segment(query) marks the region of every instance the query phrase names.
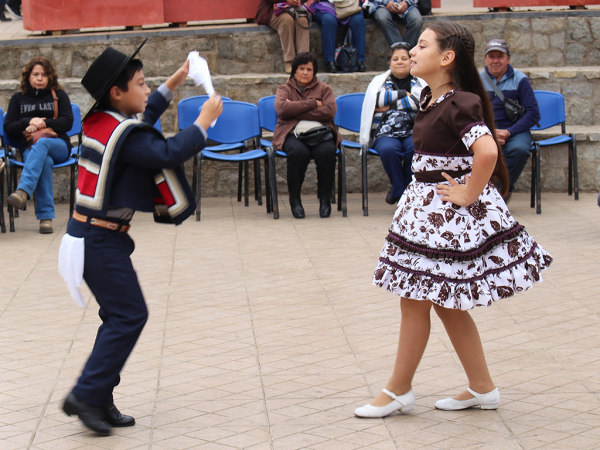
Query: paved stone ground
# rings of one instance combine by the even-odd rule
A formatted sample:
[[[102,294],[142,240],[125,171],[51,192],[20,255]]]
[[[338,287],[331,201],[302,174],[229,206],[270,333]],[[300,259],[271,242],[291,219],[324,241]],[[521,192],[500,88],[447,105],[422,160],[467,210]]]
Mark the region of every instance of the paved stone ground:
[[[90,308],[82,310],[73,303],[57,273],[57,253],[67,218],[67,205],[60,205],[53,235],[39,235],[31,204],[17,221],[17,232],[0,235],[0,253],[4,275],[0,287],[0,447],[4,449],[216,449],[288,450],[363,449],[600,449],[600,292],[600,213],[594,194],[582,194],[579,203],[564,194],[544,194],[542,216],[529,209],[527,194],[516,194],[510,206],[515,216],[556,259],[534,290],[473,313],[480,329],[491,371],[503,397],[497,411],[444,412],[433,409],[434,401],[464,389],[466,379],[439,320],[434,316],[430,342],[414,383],[418,403],[413,414],[373,420],[353,418],[352,410],[375,396],[391,373],[400,318],[397,297],[371,285],[371,275],[394,211],[379,194],[371,194],[369,218],[361,215],[359,194],[349,197],[349,218],[335,211],[329,220],[318,219],[316,198],[305,196],[306,220],[293,220],[283,197],[281,220],[275,221],[254,203],[245,208],[229,197],[203,199],[203,222],[188,221],[178,228],[153,224],[149,214],[136,214],[131,233],[138,246],[133,259],[150,308],[150,319],[124,371],[116,396],[117,406],[137,418],[137,425],[105,438],[96,437],[60,411],[60,403],[71,388],[91,348],[99,322],[96,304],[86,287],[83,292]]]

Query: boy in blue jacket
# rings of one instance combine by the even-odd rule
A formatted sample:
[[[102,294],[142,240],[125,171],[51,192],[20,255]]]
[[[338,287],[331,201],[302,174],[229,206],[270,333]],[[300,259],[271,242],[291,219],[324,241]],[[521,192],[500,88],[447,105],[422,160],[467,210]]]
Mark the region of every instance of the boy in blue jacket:
[[[68,415],[77,415],[86,427],[102,435],[110,435],[112,427],[133,426],[136,419],[121,414],[113,403],[113,390],[120,382],[119,374],[140,335],[149,314],[130,257],[135,245],[128,234],[129,224],[135,211],[153,212],[156,222],[179,224],[193,213],[196,204],[184,174],[182,164],[205,146],[207,129],[222,111],[221,98],[214,95],[205,103],[195,123],[167,140],[152,127],[173,99],[173,91],[186,80],[189,66],[188,61],[152,94],[145,81],[142,62],[134,58],[146,41],[130,57],[109,47],[92,64],[81,82],[97,102],[84,119],[83,130],[85,136],[81,150],[76,206],[63,241],[82,242],[83,258],[83,277],[100,307],[99,314],[102,322],[91,354],[76,385],[64,401],[63,410]]]

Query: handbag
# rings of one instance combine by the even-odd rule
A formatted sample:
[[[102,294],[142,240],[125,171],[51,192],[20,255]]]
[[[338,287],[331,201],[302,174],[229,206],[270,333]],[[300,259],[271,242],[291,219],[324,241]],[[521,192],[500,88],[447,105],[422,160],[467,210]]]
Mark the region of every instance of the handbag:
[[[333,139],[333,135],[332,130],[328,127],[316,121],[300,120],[294,129],[294,136],[299,140],[308,146],[311,147],[315,146],[325,141]]]
[[[337,19],[342,20],[350,16],[362,11],[359,0],[333,0],[333,4],[336,12]]]
[[[352,47],[351,43],[351,30],[349,29],[345,37],[341,47],[336,48],[335,55],[335,60],[336,66],[339,72],[343,72],[347,73],[354,72],[358,71],[358,52],[356,48]]]
[[[54,138],[59,136],[51,127],[44,127],[46,128],[39,129],[33,132],[24,132],[25,138],[28,146],[30,147],[34,144],[41,138]],[[58,115],[58,99],[55,90],[51,89],[52,94],[54,102],[54,119],[57,119]]]
[[[294,7],[285,2],[275,3],[273,12],[275,16],[279,16],[280,14],[285,13],[289,14],[300,27],[305,29],[309,29],[312,17],[311,16],[308,9],[303,5],[298,6]],[[305,26],[298,20],[303,17],[307,19],[308,24],[309,25]]]
[[[492,88],[503,103],[505,111],[509,120],[514,123],[516,122],[525,115],[526,111],[525,107],[519,104],[518,100],[509,99],[504,96],[501,91],[497,86],[494,79],[486,72],[484,71],[485,74],[488,78],[488,84],[490,84]]]

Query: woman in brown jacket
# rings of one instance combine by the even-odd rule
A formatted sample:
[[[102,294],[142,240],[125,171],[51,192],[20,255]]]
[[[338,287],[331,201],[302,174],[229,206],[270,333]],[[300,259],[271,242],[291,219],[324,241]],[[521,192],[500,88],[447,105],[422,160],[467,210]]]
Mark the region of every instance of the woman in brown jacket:
[[[300,197],[301,188],[310,158],[314,159],[317,167],[318,195],[320,202],[320,217],[330,217],[332,184],[334,180],[336,150],[341,141],[341,137],[337,131],[333,120],[336,114],[336,101],[331,87],[317,79],[318,66],[316,57],[310,53],[299,53],[292,62],[292,70],[289,80],[276,90],[275,108],[278,118],[273,138],[273,146],[275,150],[281,150],[287,154],[287,180],[291,210],[294,218],[304,218],[305,216]],[[314,145],[308,145],[296,137],[294,130],[300,121],[314,121],[331,128],[331,137]]]
[[[277,3],[287,3],[292,7],[302,6],[308,0],[260,0],[257,12],[255,18],[256,24],[267,25],[276,30],[279,34],[282,46],[286,73],[290,73],[291,69],[291,63],[297,53],[305,52],[309,52],[309,20],[305,17],[301,17],[296,21],[290,14],[284,13],[277,15],[274,14],[274,5]]]

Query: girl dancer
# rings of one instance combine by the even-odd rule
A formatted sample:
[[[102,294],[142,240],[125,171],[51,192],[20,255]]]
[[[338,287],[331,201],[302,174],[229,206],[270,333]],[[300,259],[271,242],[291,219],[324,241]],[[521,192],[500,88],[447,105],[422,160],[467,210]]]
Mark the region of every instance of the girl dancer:
[[[541,281],[540,272],[550,265],[552,258],[512,217],[495,185],[505,192],[508,188],[507,171],[496,140],[492,109],[474,62],[474,38],[464,26],[449,22],[435,22],[421,35],[416,47],[411,50],[411,74],[424,79],[428,85],[421,94],[421,103],[413,131],[415,153],[412,164],[416,180],[409,185],[400,200],[373,278],[373,283],[401,297],[401,328],[394,370],[386,387],[371,403],[355,409],[355,415],[361,417],[384,417],[397,411],[408,412],[414,407],[415,398],[412,388],[412,380],[425,349],[430,331],[430,311],[432,307],[441,319],[467,375],[469,388],[452,398],[436,401],[436,409],[455,410],[470,408],[497,409],[500,395],[490,376],[477,328],[468,311],[476,306],[489,306],[495,301],[529,289],[535,281]]]

